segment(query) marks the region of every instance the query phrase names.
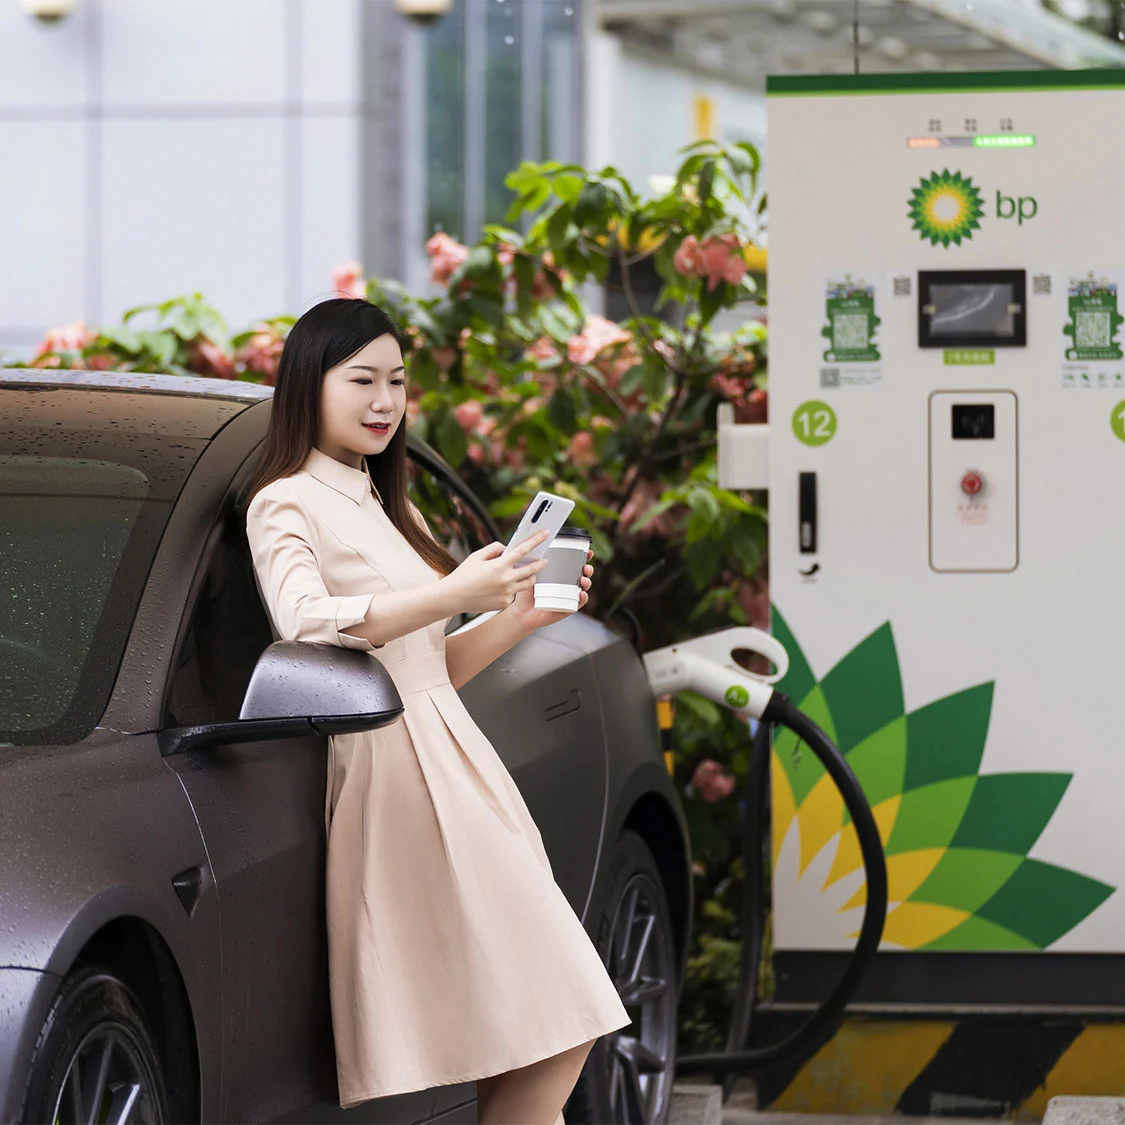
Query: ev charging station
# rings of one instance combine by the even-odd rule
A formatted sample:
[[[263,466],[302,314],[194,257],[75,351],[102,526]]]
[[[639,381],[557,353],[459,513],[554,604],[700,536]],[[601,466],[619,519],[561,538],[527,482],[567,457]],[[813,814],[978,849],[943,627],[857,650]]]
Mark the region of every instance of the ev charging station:
[[[1108,973],[1104,954],[1125,954],[1125,757],[1118,730],[1125,692],[1125,359],[1121,307],[1125,277],[1125,144],[1125,76],[1119,70],[772,78],[768,85],[770,423],[736,426],[728,406],[719,416],[720,485],[769,489],[772,634],[788,650],[788,671],[777,686],[833,739],[858,777],[878,823],[886,854],[889,905],[874,982],[894,980],[896,1000],[959,1000],[956,982],[997,1003],[1125,1003],[1125,973]],[[854,946],[864,901],[864,877],[853,828],[820,762],[784,730],[772,751],[773,941],[782,980],[821,979],[818,969]]]

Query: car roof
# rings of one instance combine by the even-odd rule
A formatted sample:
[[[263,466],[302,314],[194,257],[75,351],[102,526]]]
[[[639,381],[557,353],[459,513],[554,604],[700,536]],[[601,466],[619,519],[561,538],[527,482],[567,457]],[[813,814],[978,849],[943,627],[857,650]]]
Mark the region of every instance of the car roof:
[[[250,382],[164,374],[16,369],[0,369],[0,395],[11,396],[0,401],[0,429],[21,432],[63,425],[72,433],[112,430],[118,434],[148,435],[165,439],[176,438],[206,443],[233,418],[258,402],[272,397],[274,389]]]
[[[25,385],[86,387],[157,394],[242,400],[249,402],[272,397],[273,387],[246,381],[169,374],[114,371],[59,370],[29,368],[2,368],[0,372],[0,386],[8,382]]]

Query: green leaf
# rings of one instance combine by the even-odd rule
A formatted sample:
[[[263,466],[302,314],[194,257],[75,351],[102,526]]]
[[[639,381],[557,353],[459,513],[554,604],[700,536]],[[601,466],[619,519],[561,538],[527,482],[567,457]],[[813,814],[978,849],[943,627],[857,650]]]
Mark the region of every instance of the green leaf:
[[[572,175],[559,175],[554,178],[552,187],[557,197],[567,204],[573,204],[578,198],[584,183],[583,177]]]
[[[714,159],[709,159],[703,163],[700,169],[698,180],[698,196],[701,203],[706,203],[711,197],[716,168]]]
[[[435,427],[435,435],[439,450],[452,467],[457,468],[463,463],[467,454],[467,441],[463,430],[451,412],[446,412],[438,420]]]
[[[575,224],[580,228],[585,229],[604,225],[609,210],[609,194],[604,184],[594,181],[587,181],[582,188],[574,205],[573,215]]]
[[[555,391],[548,404],[547,411],[547,417],[551,424],[560,430],[569,433],[573,431],[577,424],[577,412],[572,395],[563,387],[559,386]]]

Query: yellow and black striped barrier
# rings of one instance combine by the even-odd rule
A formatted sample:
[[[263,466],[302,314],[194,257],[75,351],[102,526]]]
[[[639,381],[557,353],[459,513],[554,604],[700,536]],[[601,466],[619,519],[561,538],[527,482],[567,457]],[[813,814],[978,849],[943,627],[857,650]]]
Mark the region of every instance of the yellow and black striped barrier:
[[[759,1106],[773,1111],[846,1115],[906,1114],[913,1115],[996,1117],[1015,1121],[1040,1122],[1050,1099],[1058,1095],[1125,1096],[1125,1012],[1115,1011],[1113,1017],[1061,1008],[1058,1014],[998,1010],[949,1015],[850,1014],[834,1037],[805,1062],[774,1067],[757,1076]],[[763,1012],[757,1026],[761,1043],[773,1042],[808,1014],[804,1009],[798,1012]]]

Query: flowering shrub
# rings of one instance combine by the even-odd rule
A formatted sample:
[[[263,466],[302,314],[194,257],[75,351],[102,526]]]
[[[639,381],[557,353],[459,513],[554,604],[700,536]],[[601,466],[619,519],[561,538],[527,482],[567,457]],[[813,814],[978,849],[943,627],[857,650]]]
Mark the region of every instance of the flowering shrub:
[[[336,294],[368,297],[396,315],[410,338],[407,426],[438,449],[488,505],[502,528],[509,528],[538,488],[550,488],[576,501],[572,522],[591,531],[598,565],[590,608],[624,629],[628,620],[645,650],[734,623],[766,625],[765,512],[755,498],[718,488],[715,415],[719,403],[732,402],[738,421],[765,421],[765,327],[756,279],[749,270],[765,207],[757,188],[759,157],[751,145],[702,142],[689,148],[669,190],[644,200],[614,167],[593,171],[559,163],[523,164],[506,180],[516,197],[505,220],[526,228],[490,224],[472,247],[440,231],[426,243],[436,295],[416,296],[388,279],[366,279],[358,262],[343,263],[332,277]],[[280,351],[293,317],[263,319],[232,339],[220,315],[197,294],[128,311],[120,326],[95,331],[74,323],[49,334],[30,362],[38,366],[163,371],[274,383]],[[709,901],[741,878],[736,787],[747,766],[746,725],[708,700],[685,693],[678,698],[676,773],[692,835],[697,885],[696,941],[705,947],[695,967],[706,978],[709,941],[729,961],[734,913]],[[581,297],[584,282],[606,283],[613,269],[631,314],[618,324],[590,310]],[[705,1049],[726,1036],[708,1002],[695,1006],[689,1038]],[[635,294],[634,272],[642,261],[651,266],[662,283],[654,315],[642,313]],[[716,318],[732,311],[743,315],[733,329],[718,330]]]

